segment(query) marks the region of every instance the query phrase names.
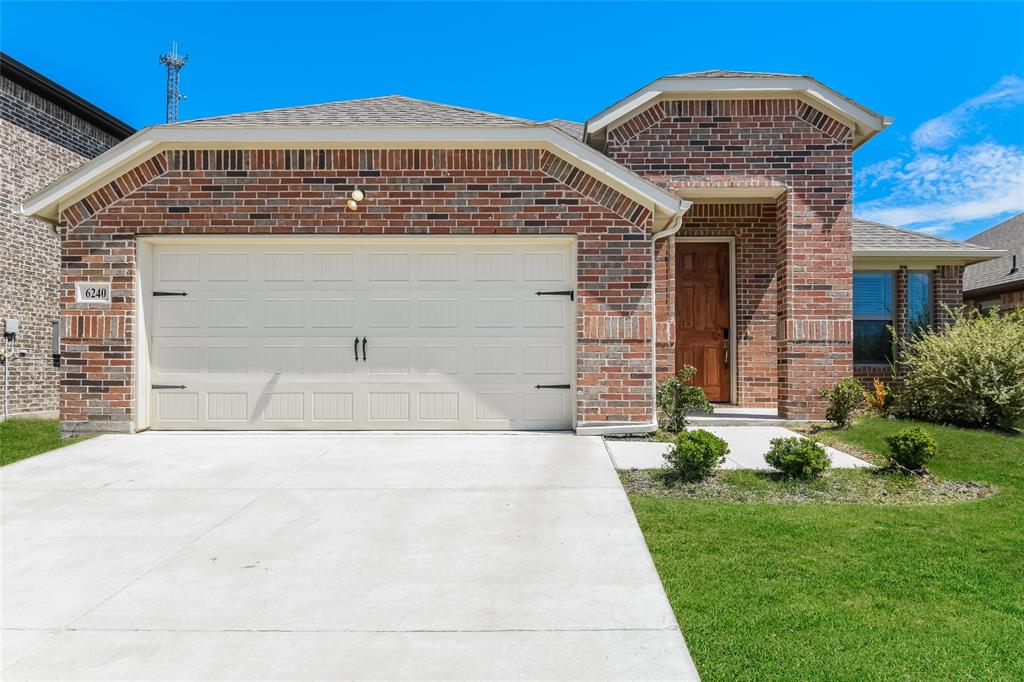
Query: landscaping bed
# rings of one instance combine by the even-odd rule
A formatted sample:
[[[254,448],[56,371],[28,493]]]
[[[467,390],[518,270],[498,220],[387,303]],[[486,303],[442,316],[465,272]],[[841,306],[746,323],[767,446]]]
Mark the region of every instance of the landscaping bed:
[[[914,425],[935,438],[939,453],[928,465],[928,477],[856,471],[830,471],[814,482],[781,481],[770,474],[719,471],[705,484],[686,484],[665,495],[668,482],[649,472],[623,473],[631,501],[671,603],[704,680],[1024,679],[1024,474],[1024,435],[871,417],[845,429],[826,429],[814,435],[823,442],[881,464],[887,453],[886,437]]]

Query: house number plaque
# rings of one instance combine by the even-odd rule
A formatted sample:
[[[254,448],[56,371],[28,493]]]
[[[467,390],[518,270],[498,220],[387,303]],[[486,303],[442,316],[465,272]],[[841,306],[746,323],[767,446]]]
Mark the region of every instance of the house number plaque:
[[[109,304],[111,301],[111,289],[110,282],[76,282],[76,301],[79,303],[104,303]]]

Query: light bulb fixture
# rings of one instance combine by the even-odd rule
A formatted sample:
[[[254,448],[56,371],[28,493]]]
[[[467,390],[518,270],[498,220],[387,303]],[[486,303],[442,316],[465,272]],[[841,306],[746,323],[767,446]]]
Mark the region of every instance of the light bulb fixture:
[[[351,193],[351,199],[357,202],[361,201],[365,198],[365,194],[361,189],[355,188]]]
[[[348,207],[350,211],[356,211],[358,208],[358,203],[354,199],[350,199],[346,202]]]

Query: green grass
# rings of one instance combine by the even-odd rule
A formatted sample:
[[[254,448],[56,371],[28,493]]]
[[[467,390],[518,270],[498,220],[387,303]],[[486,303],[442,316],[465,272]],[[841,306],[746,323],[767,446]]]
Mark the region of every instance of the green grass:
[[[632,495],[631,500],[671,602],[704,680],[1024,680],[1024,437],[918,423],[938,440],[941,455],[928,466],[937,477],[984,482],[998,487],[996,494],[984,500],[938,505],[798,504],[742,503]],[[911,423],[869,418],[842,432],[827,431],[817,435],[832,444],[848,443],[879,454],[885,452],[884,437]]]
[[[8,464],[87,439],[91,436],[80,436],[61,440],[59,420],[27,419],[11,419],[0,423],[0,467]]]

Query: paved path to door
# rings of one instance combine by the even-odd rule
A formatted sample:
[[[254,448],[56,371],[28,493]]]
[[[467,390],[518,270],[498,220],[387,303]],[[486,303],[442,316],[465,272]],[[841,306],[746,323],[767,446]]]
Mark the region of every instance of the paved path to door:
[[[3,673],[4,680],[428,679],[433,680],[522,679],[696,679],[696,673],[627,500],[600,438],[567,435],[151,434],[104,436],[3,468],[2,579]]]

